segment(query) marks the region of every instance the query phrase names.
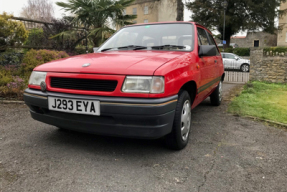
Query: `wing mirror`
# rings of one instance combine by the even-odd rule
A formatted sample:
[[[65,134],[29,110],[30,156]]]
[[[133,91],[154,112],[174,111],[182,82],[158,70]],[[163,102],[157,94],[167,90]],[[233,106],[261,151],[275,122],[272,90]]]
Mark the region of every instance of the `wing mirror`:
[[[235,57],[235,60],[239,60],[239,57]]]
[[[100,47],[94,47],[93,50],[95,54],[99,48]]]
[[[216,56],[217,54],[217,49],[215,45],[200,45],[199,48],[199,53],[198,51],[199,57],[210,56]]]

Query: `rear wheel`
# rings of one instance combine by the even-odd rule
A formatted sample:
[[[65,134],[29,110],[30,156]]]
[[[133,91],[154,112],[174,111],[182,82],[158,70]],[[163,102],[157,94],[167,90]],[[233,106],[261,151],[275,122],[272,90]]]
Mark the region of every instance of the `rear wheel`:
[[[169,148],[177,150],[180,150],[184,148],[187,144],[189,139],[189,135],[191,122],[191,100],[189,95],[187,91],[183,91],[179,93],[179,98],[177,103],[173,125],[172,132],[165,137],[166,144]]]
[[[242,72],[249,72],[249,65],[247,64],[243,64],[240,69],[241,69]]]
[[[214,91],[210,96],[210,100],[212,105],[217,106],[219,106],[221,104],[222,98],[222,81],[220,81],[217,87]]]

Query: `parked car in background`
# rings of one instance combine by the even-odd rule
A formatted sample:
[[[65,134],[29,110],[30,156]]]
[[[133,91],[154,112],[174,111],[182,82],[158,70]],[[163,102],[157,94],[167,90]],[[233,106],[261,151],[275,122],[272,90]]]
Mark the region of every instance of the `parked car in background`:
[[[136,138],[154,139],[164,137],[168,147],[179,150],[184,148],[189,141],[192,109],[209,97],[212,105],[219,106],[222,100],[222,83],[224,79],[224,71],[222,58],[210,31],[203,26],[193,22],[169,22],[167,23],[156,23],[127,26],[117,32],[100,47],[94,49],[95,53],[76,56],[37,66],[32,73],[29,82],[29,88],[25,90],[24,97],[25,103],[29,106],[32,117],[36,120],[62,128],[98,134]]]
[[[231,53],[224,53],[222,52],[223,63],[224,65],[224,69],[232,69],[239,70],[243,72],[249,72],[250,68],[250,60],[246,59],[244,59],[235,54]]]

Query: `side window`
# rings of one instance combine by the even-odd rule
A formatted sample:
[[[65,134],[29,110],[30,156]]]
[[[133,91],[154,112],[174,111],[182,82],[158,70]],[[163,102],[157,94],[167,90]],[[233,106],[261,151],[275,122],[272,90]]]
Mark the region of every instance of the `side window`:
[[[202,46],[203,45],[209,45],[209,41],[205,30],[201,28],[197,28],[198,30],[198,36],[200,40]]]
[[[209,33],[207,32],[209,39],[210,45],[216,45],[216,41],[215,43],[213,36]],[[219,55],[219,52],[217,48],[216,47],[217,51],[217,55]]]
[[[231,59],[235,59],[235,56],[231,54],[225,54],[226,56],[226,58]]]

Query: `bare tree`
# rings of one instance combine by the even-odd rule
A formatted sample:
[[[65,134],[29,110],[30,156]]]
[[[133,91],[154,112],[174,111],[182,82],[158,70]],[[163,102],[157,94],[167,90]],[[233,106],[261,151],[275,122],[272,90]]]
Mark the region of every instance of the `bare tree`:
[[[49,22],[53,20],[54,16],[54,10],[53,3],[49,0],[28,0],[26,5],[22,8],[21,15],[21,16],[26,18],[44,21]]]

